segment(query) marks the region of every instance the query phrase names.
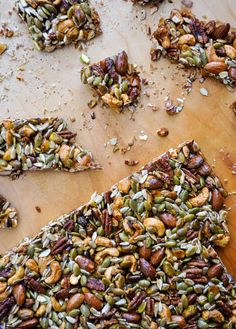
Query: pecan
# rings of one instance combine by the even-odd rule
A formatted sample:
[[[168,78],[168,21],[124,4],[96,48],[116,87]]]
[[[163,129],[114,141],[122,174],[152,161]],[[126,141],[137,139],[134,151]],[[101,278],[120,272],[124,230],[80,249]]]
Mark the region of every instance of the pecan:
[[[124,51],[123,51],[119,53],[116,57],[115,63],[116,71],[121,75],[125,75],[127,73],[128,67],[128,57],[126,52]]]
[[[63,289],[59,290],[55,295],[55,298],[58,300],[65,300],[65,299],[70,297],[71,293],[70,295],[69,289]]]
[[[112,192],[108,191],[104,193],[104,199],[105,197],[106,204],[108,204],[112,203],[111,194],[111,193]]]
[[[93,261],[88,258],[84,256],[79,256],[81,255],[77,256],[75,260],[80,267],[82,269],[90,273],[92,273],[95,269],[95,265]]]
[[[4,301],[0,303],[0,321],[4,319],[4,317],[6,317],[9,313],[10,312],[12,307],[15,305],[15,301],[13,297],[10,297],[4,300]]]
[[[202,277],[196,278],[190,278],[195,282],[201,284],[206,284],[208,281],[207,277],[203,276]]]
[[[220,25],[214,29],[214,30],[211,35],[212,38],[215,39],[225,39],[227,36],[229,32],[230,28],[230,24],[228,22],[227,24],[223,25],[225,24]]]
[[[223,268],[221,264],[215,264],[209,268],[207,274],[209,278],[220,277],[223,272]]]
[[[70,242],[64,237],[61,238],[55,243],[51,249],[51,254],[54,255],[58,254],[65,250],[70,244]]]
[[[205,261],[201,260],[193,260],[189,262],[188,261],[188,266],[195,267],[206,267],[208,265]]]
[[[104,229],[105,234],[107,237],[110,233],[111,235],[112,229],[112,219],[110,215],[109,214],[107,209],[105,209],[102,213],[102,225]]]
[[[31,278],[27,280],[27,283],[30,289],[32,289],[32,290],[42,294],[45,294],[45,289],[39,282],[32,278]]]
[[[186,272],[186,277],[189,278],[195,278],[201,276],[203,272],[203,270],[198,268],[192,268],[184,270],[185,274]]]
[[[227,305],[226,301],[224,302],[220,300],[216,301],[217,306],[219,306],[221,310],[225,315],[230,316],[231,316],[233,312],[232,311],[230,307],[230,306]]]
[[[105,290],[105,286],[101,280],[99,279],[93,278],[89,278],[87,282],[87,288],[96,290],[97,291],[103,291]]]
[[[153,316],[154,312],[154,308],[155,304],[154,299],[153,299],[149,297],[146,300],[146,307],[145,312],[148,316],[152,317],[150,316]]]
[[[64,229],[68,232],[72,232],[74,229],[74,224],[75,224],[73,220],[67,220],[67,221],[64,226]]]
[[[130,302],[128,306],[128,309],[131,310],[135,310],[142,302],[145,298],[147,294],[143,291],[139,292],[138,292]]]
[[[162,171],[166,173],[171,177],[173,176],[173,170],[169,163],[169,158],[168,154],[163,155],[161,158],[158,159],[156,163],[158,168]]]
[[[135,323],[139,323],[141,319],[141,315],[135,312],[130,312],[128,313],[123,313],[122,316],[127,322]]]
[[[212,202],[211,200],[212,205],[212,209],[217,212],[221,210],[223,205],[224,201],[223,197],[221,193],[218,189],[214,189],[212,192]]]
[[[195,302],[197,298],[197,294],[193,293],[195,294],[192,294],[188,295],[188,303],[191,304],[195,303]]]
[[[154,280],[156,275],[156,271],[154,267],[147,261],[143,258],[141,258],[140,261],[140,268],[142,273],[147,277],[149,277],[153,280]]]
[[[34,319],[31,319],[21,322],[18,326],[19,329],[23,329],[34,328],[38,325],[38,319],[36,318],[32,318]]]
[[[70,131],[65,130],[63,131],[57,132],[57,134],[66,139],[70,139],[69,140],[77,136],[77,133],[74,133]]]

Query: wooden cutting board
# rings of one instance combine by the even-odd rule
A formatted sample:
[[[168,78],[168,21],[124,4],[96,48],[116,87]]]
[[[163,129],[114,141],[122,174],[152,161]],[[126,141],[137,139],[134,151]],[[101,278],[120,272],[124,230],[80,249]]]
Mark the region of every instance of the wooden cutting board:
[[[103,35],[91,42],[87,52],[93,62],[124,49],[128,52],[131,61],[139,66],[143,78],[149,79],[149,86],[145,87],[138,110],[133,114],[127,110],[121,114],[97,106],[94,110],[97,119],[92,120],[87,104],[91,97],[91,93],[80,81],[80,70],[82,66],[80,59],[81,50],[70,47],[47,54],[39,52],[34,49],[28,32],[12,8],[14,1],[0,1],[0,22],[9,22],[9,27],[16,30],[14,38],[8,39],[0,38],[0,42],[6,42],[9,48],[7,52],[0,57],[0,118],[17,118],[41,116],[61,116],[68,120],[70,128],[78,132],[77,141],[92,151],[97,159],[105,169],[101,171],[90,171],[74,174],[47,172],[25,174],[15,181],[5,177],[0,177],[0,192],[17,207],[19,215],[19,224],[17,229],[0,230],[0,252],[4,253],[26,236],[33,236],[48,222],[88,201],[94,191],[102,192],[137,168],[124,165],[124,159],[139,160],[139,167],[157,155],[187,139],[196,139],[205,154],[229,192],[236,191],[236,176],[232,174],[233,166],[236,162],[236,118],[229,106],[235,100],[235,92],[230,91],[218,82],[210,79],[202,85],[196,80],[193,85],[193,90],[186,98],[184,110],[176,116],[169,116],[164,109],[164,101],[168,94],[173,100],[184,97],[182,87],[186,79],[186,74],[164,59],[156,63],[151,63],[149,53],[151,42],[146,32],[148,27],[153,31],[162,15],[167,16],[171,8],[181,8],[181,0],[172,1],[176,4],[162,4],[158,13],[151,9],[131,5],[129,1],[117,0],[97,0],[93,1],[101,17],[102,23]],[[193,11],[196,15],[231,23],[236,28],[236,0],[194,0]],[[236,257],[236,194],[227,199],[227,205],[230,209],[229,216],[229,224],[232,238],[229,246],[221,254],[223,261],[236,279],[236,269],[234,265]],[[106,145],[111,138],[118,138],[119,148],[125,147],[133,137],[137,138],[130,152],[123,155],[118,151],[114,153],[111,145]],[[169,136],[161,139],[155,132],[161,127],[169,128]],[[200,87],[208,88],[209,96],[205,97],[200,94]],[[142,132],[148,136],[147,141],[142,141],[138,138]],[[41,208],[41,213],[36,211],[36,206]],[[153,104],[158,110],[153,112]],[[71,118],[76,118],[75,122],[71,123]],[[23,82],[16,78],[23,77]]]

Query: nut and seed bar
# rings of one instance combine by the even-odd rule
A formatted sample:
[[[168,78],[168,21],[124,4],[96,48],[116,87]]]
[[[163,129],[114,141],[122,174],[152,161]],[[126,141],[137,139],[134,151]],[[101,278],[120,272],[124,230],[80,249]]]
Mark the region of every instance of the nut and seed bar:
[[[34,118],[28,119],[5,120],[0,123],[0,175],[9,175],[16,176],[27,170],[36,170],[53,169],[59,171],[66,171],[73,172],[82,171],[91,168],[101,168],[94,161],[91,153],[86,150],[81,146],[74,143],[73,140],[77,134],[68,130],[66,122],[62,119],[56,118]]]
[[[3,228],[7,228],[16,227],[17,225],[18,220],[17,216],[16,209],[12,207],[10,203],[1,195],[0,196],[0,229]]]
[[[22,243],[0,259],[0,321],[4,328],[45,328],[114,329],[137,328],[148,329],[183,328],[187,329],[208,328],[235,328],[236,301],[235,297],[236,287],[211,245],[225,247],[229,240],[226,218],[227,214],[223,207],[225,191],[194,141],[189,141],[155,159],[140,170],[112,187],[110,191],[100,194],[94,193],[89,203],[51,223],[46,227],[33,239],[26,238]]]
[[[126,52],[122,51],[113,57],[109,57],[99,62],[83,68],[81,72],[81,78],[83,83],[89,85],[98,94],[102,101],[112,109],[121,110],[124,106],[132,104],[137,101],[137,99],[141,92],[141,82],[138,73],[133,65],[128,63],[128,56]]]
[[[168,19],[161,18],[157,29],[153,34],[154,39],[158,40],[158,46],[151,49],[151,56],[153,60],[156,60],[163,54],[172,61],[180,63],[187,67],[195,67],[201,69],[204,77],[208,75],[220,80],[227,85],[234,85],[236,80],[236,32],[230,30],[230,23],[218,24],[213,20],[207,22],[200,20],[187,10],[182,11],[172,10]]]
[[[135,4],[142,4],[142,5],[151,3],[152,4],[159,4],[165,0],[130,0]]]
[[[17,0],[17,9],[20,16],[27,25],[35,45],[38,50],[50,52],[54,51],[56,49],[72,43],[77,44],[91,40],[101,33],[100,24],[100,20],[98,14],[87,0]]]

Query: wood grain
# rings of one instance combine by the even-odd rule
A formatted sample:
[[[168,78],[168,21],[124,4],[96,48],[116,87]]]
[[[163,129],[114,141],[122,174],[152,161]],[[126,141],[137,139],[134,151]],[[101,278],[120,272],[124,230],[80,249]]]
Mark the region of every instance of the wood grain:
[[[19,214],[19,225],[17,229],[0,231],[0,252],[4,252],[18,243],[23,237],[34,235],[48,222],[86,202],[94,191],[102,192],[135,169],[124,165],[125,158],[139,160],[141,166],[157,155],[187,139],[196,139],[210,163],[215,166],[215,171],[221,178],[229,192],[236,191],[236,179],[232,172],[236,159],[236,141],[235,130],[236,118],[228,106],[235,100],[235,92],[230,92],[218,82],[210,79],[203,84],[209,91],[209,97],[202,96],[198,90],[202,87],[197,80],[193,85],[193,91],[186,98],[184,110],[179,115],[172,117],[168,116],[163,108],[164,100],[168,94],[174,100],[182,95],[182,86],[185,80],[185,73],[177,70],[175,65],[170,64],[164,59],[154,64],[150,62],[149,53],[151,42],[146,34],[146,25],[154,29],[161,15],[167,15],[174,4],[161,5],[159,12],[146,10],[147,16],[146,20],[141,21],[141,9],[121,0],[94,1],[102,19],[103,35],[92,42],[88,50],[88,55],[95,61],[124,49],[128,52],[131,61],[139,65],[142,75],[150,81],[149,86],[144,89],[151,97],[143,96],[138,110],[132,117],[129,111],[120,114],[99,107],[95,108],[96,119],[92,121],[87,103],[91,98],[91,93],[80,81],[80,70],[82,66],[79,59],[81,52],[72,46],[47,55],[34,50],[29,35],[14,11],[10,17],[8,12],[13,5],[13,1],[0,1],[0,22],[9,22],[9,26],[18,29],[12,39],[0,39],[8,44],[9,51],[0,57],[0,101],[0,119],[48,115],[62,116],[68,120],[70,128],[78,131],[78,141],[93,152],[96,158],[104,167],[103,171],[93,171],[75,174],[49,172],[45,173],[28,173],[14,181],[5,177],[0,177],[0,192],[17,207]],[[229,22],[233,25],[236,18],[236,4],[234,0],[195,0],[193,10],[198,16]],[[230,209],[229,222],[232,237],[230,245],[221,252],[222,259],[236,279],[236,270],[234,263],[236,256],[236,195],[228,197],[227,205]],[[112,146],[103,147],[111,137],[118,137],[120,147],[124,147],[130,139],[135,136],[137,140],[129,153],[123,155],[119,152],[113,153]],[[161,138],[155,134],[160,127],[167,127],[170,132],[169,137]],[[147,142],[140,141],[138,137],[143,130],[148,136]],[[148,103],[158,107],[159,111],[153,112]],[[25,81],[17,81],[16,76],[22,76]],[[70,122],[70,117],[76,117],[76,123]],[[36,211],[35,206],[41,207],[41,214]],[[177,0],[174,7],[180,7],[181,3]],[[24,67],[24,72],[18,69]]]

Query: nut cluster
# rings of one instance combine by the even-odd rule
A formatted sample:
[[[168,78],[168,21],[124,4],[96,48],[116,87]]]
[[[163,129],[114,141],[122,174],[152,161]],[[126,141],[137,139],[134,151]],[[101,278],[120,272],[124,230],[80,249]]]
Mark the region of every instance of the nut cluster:
[[[80,146],[74,143],[73,139],[77,134],[67,130],[66,122],[62,119],[54,118],[34,118],[30,119],[26,119],[6,120],[0,123],[0,175],[10,174],[11,175],[19,175],[22,171],[49,169],[71,171],[69,172],[81,171],[90,168],[98,168],[99,166],[93,162],[92,155]]]
[[[83,68],[81,72],[81,78],[83,83],[89,85],[92,89],[96,91],[101,98],[104,103],[113,109],[120,110],[125,106],[134,103],[137,99],[140,94],[141,90],[141,83],[140,78],[133,65],[128,63],[128,57],[126,52],[122,51],[117,55],[112,58],[109,57],[99,62]]]
[[[170,328],[233,328],[236,323],[236,314],[235,285],[210,244],[224,247],[229,239],[226,223],[227,214],[223,207],[225,193],[217,177],[214,175],[195,142],[187,142],[157,158],[137,172],[113,186],[111,190],[100,195],[94,192],[89,203],[46,227],[33,239],[26,239],[15,249],[0,259],[0,322],[10,328],[77,328],[81,329]]]
[[[230,30],[230,23],[218,25],[214,20],[206,22],[198,20],[193,14],[188,11],[184,11],[173,10],[168,19],[161,19],[157,29],[152,36],[158,41],[157,47],[151,49],[151,56],[153,60],[159,59],[162,54],[166,55],[169,59],[180,63],[186,66],[196,67],[202,69],[202,74],[206,76],[209,75],[221,80],[225,84],[230,85],[234,85],[236,80],[236,33]]]
[[[1,195],[0,196],[0,228],[5,228],[16,227],[17,225],[18,220],[17,216],[16,209],[12,207],[8,201]]]
[[[66,0],[17,0],[17,6],[19,15],[26,23],[35,45],[38,50],[43,50],[49,52],[66,45],[73,43],[77,44],[80,42],[89,41],[101,33],[100,26],[100,20],[98,14],[91,6],[87,0],[72,0],[74,1]]]

